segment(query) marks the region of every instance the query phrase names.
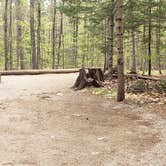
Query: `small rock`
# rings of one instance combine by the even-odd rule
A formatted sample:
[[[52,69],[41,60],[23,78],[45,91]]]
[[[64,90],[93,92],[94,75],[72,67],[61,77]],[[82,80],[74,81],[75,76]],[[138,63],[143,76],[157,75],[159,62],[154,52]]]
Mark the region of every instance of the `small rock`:
[[[101,141],[105,139],[105,137],[101,137],[96,139],[98,140],[96,141]]]
[[[63,96],[63,93],[58,92],[57,95],[59,96]]]

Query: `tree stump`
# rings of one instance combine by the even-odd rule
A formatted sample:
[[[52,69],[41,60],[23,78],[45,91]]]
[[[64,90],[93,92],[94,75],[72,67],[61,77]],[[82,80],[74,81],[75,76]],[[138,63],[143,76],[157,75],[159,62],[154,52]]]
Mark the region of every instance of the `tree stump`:
[[[112,80],[110,79],[117,78],[118,71],[117,66],[114,66],[112,69],[112,78],[111,75],[110,71],[106,71],[104,75],[105,75],[105,79]]]
[[[76,90],[80,90],[88,86],[101,87],[103,86],[102,83],[104,80],[104,76],[103,71],[99,68],[84,68],[80,69],[78,78],[77,79],[74,85],[74,87]]]

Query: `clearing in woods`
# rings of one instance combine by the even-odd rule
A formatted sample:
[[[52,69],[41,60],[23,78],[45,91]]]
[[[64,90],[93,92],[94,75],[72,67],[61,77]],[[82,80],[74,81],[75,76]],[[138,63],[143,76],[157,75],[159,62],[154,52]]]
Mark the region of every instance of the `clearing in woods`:
[[[0,85],[0,166],[61,166],[65,165],[72,166],[113,166],[128,165],[132,166],[149,165],[157,166],[166,164],[166,105],[153,104],[148,104],[145,106],[130,105],[123,103],[119,104],[112,100],[90,94],[86,91],[73,91],[70,87],[74,84],[77,74],[63,74],[59,75],[18,76],[4,76]]]

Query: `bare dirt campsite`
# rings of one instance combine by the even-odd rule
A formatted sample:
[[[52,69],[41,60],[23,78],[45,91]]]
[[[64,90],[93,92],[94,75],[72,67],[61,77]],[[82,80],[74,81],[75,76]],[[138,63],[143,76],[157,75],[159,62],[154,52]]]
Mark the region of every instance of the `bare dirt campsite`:
[[[0,86],[0,115],[1,119],[0,124],[0,165],[4,166],[90,166],[138,166],[143,165],[164,166],[166,162],[166,105],[154,104],[148,104],[141,106],[132,104],[118,103],[114,100],[107,99],[100,96],[90,94],[88,90],[74,91],[70,88],[76,80],[77,74],[56,74],[54,75],[15,76],[3,76]]]
[[[0,166],[166,166],[166,27],[166,0],[0,0],[0,126]]]

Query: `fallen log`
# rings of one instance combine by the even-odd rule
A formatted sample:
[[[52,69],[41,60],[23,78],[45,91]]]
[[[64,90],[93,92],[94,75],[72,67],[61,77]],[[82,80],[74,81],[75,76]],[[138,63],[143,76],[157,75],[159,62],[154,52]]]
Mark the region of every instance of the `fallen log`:
[[[149,76],[134,74],[126,74],[125,77],[127,79],[141,79],[155,81],[160,81],[163,79],[153,76]],[[117,78],[119,76],[117,74],[113,74],[113,78]]]
[[[79,69],[57,69],[53,70],[15,70],[5,71],[1,71],[0,74],[4,76],[7,75],[5,76],[10,75],[33,75],[48,74],[64,74],[71,73],[75,73],[79,72]]]
[[[100,87],[103,86],[102,83],[104,80],[104,76],[103,71],[99,68],[83,68],[81,69],[80,69],[78,78],[77,79],[73,87],[77,90],[80,90],[88,86]]]
[[[161,79],[157,77],[151,76],[140,75],[134,74],[127,74],[126,77],[129,78],[134,78],[134,77],[138,79],[141,79],[155,81],[160,81]]]

